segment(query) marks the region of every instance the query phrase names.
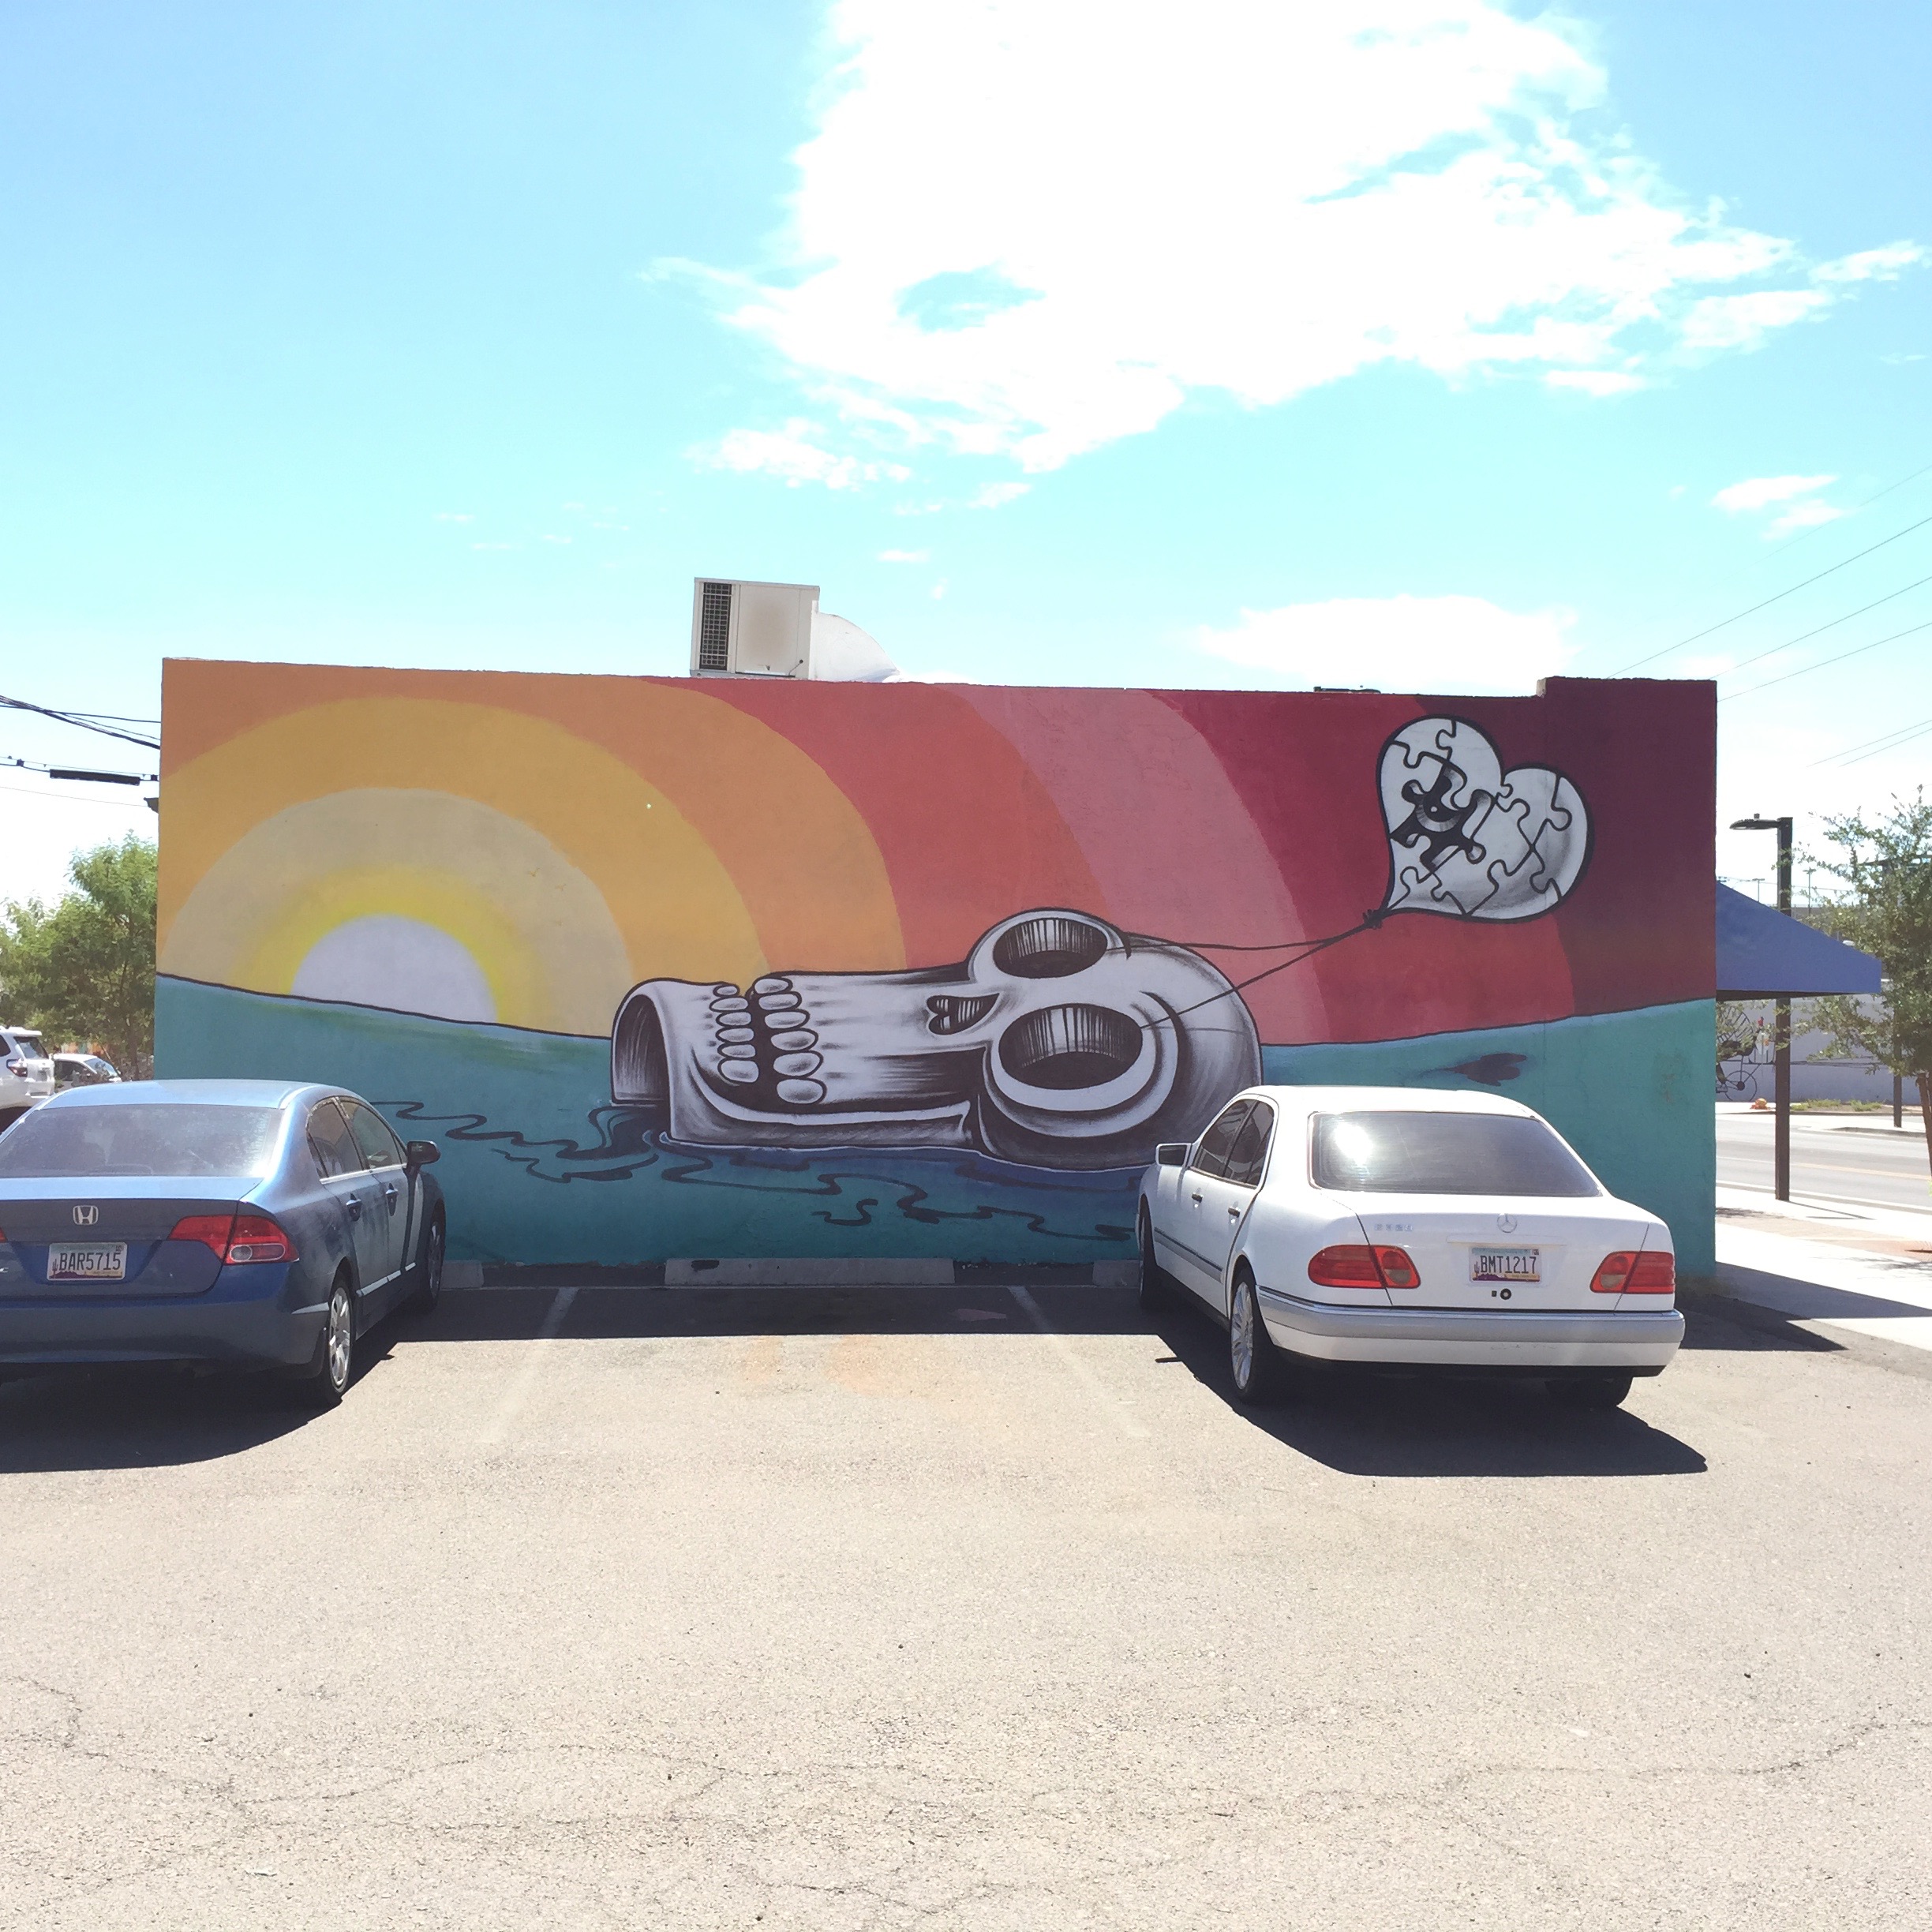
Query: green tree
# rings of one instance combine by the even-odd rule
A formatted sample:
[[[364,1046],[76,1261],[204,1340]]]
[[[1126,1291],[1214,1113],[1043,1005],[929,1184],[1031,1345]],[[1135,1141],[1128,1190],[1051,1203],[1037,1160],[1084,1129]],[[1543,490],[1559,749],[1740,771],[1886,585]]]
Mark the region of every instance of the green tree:
[[[69,869],[73,888],[51,910],[37,900],[9,902],[0,913],[0,1009],[9,1020],[39,1026],[46,1034],[99,1043],[125,1074],[140,1077],[151,1068],[153,1041],[157,853],[153,845],[133,834],[76,856]]]
[[[1932,811],[1922,788],[1911,800],[1895,799],[1889,814],[1870,818],[1861,814],[1826,820],[1825,831],[1833,851],[1815,861],[1844,890],[1824,910],[1824,928],[1880,958],[1887,979],[1882,1004],[1840,996],[1818,1001],[1813,1023],[1832,1034],[1832,1053],[1865,1055],[1915,1083],[1932,1154]]]

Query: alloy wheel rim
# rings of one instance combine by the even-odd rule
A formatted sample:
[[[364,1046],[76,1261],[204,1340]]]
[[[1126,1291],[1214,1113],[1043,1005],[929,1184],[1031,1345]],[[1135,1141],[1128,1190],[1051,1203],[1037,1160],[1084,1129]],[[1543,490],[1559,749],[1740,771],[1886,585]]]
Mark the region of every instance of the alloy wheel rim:
[[[1252,1301],[1245,1286],[1237,1290],[1231,1331],[1233,1363],[1237,1383],[1245,1388],[1252,1372],[1254,1348]]]
[[[425,1268],[428,1290],[432,1300],[440,1292],[444,1255],[444,1234],[440,1226],[432,1227],[430,1232]]]
[[[339,1289],[331,1299],[328,1313],[328,1363],[331,1381],[338,1389],[346,1384],[351,1347],[349,1305],[346,1294]]]

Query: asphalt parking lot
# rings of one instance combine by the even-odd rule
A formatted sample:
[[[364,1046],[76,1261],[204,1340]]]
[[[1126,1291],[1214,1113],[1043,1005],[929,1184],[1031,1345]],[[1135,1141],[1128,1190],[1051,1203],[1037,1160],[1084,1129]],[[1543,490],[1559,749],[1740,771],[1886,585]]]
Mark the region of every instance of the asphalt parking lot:
[[[1755,1312],[1698,1301],[1679,1363],[1612,1416],[1556,1412],[1531,1384],[1341,1380],[1262,1421],[1230,1405],[1217,1331],[1184,1315],[1150,1330],[1122,1291],[1035,1281],[1029,1287],[829,1292],[498,1290],[452,1294],[429,1324],[396,1324],[340,1410],[303,1420],[258,1386],[120,1371],[0,1388],[0,1923],[43,1927],[711,1926],[883,1927],[1915,1926],[1932,1919],[1925,1799],[1931,1788],[1932,1360],[1878,1342],[1840,1347]]]

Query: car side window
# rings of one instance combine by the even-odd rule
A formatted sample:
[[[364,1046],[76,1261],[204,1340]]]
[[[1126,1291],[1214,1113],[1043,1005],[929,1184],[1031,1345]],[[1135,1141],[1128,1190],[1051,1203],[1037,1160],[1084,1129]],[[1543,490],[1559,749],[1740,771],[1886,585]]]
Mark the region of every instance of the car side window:
[[[335,1101],[325,1099],[313,1108],[308,1121],[308,1136],[321,1174],[326,1178],[361,1172],[365,1163],[347,1121]]]
[[[1243,1099],[1231,1103],[1204,1135],[1191,1164],[1194,1170],[1212,1178],[1226,1174],[1227,1159],[1255,1103]]]
[[[1260,1184],[1274,1125],[1274,1110],[1265,1103],[1256,1101],[1228,1158],[1226,1178],[1244,1185],[1255,1187]]]
[[[403,1166],[406,1159],[402,1148],[382,1118],[365,1104],[343,1103],[349,1114],[354,1139],[368,1166],[373,1170]]]

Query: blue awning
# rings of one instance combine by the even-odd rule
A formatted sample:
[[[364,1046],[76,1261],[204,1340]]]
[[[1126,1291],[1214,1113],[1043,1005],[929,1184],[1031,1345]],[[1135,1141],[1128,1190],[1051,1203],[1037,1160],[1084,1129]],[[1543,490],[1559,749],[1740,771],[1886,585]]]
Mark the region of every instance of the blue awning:
[[[1807,997],[1835,994],[1877,994],[1880,990],[1881,967],[1879,960],[1719,882],[1717,888],[1716,941],[1717,992],[1720,998]]]

